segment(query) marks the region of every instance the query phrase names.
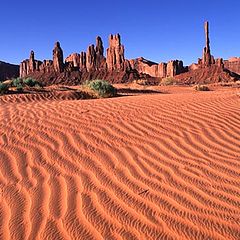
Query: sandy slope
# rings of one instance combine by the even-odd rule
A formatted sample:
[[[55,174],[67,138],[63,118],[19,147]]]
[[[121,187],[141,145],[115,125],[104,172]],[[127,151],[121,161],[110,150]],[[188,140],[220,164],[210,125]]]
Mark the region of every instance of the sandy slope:
[[[221,90],[203,93],[186,92],[182,93],[175,90],[175,94],[158,94],[100,100],[66,100],[30,101],[27,97],[12,103],[6,103],[6,97],[0,101],[0,239],[108,239],[240,239],[240,98],[237,94],[238,90]]]

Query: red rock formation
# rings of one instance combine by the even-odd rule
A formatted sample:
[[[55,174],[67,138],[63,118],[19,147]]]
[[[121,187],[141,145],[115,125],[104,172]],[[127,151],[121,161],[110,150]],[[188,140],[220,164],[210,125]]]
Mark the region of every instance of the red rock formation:
[[[96,56],[96,64],[95,66],[96,70],[106,69],[106,60],[104,56],[104,49],[102,39],[98,36],[96,39],[96,46],[95,50]]]
[[[208,76],[212,76],[212,81],[217,81],[220,79],[226,80],[227,79],[231,80],[233,75],[230,71],[224,70],[224,67],[236,71],[240,72],[240,60],[236,59],[223,62],[222,58],[215,61],[210,51],[209,30],[209,25],[207,21],[205,24],[205,29],[206,45],[203,52],[203,58],[198,60],[198,64],[193,64],[188,67],[184,67],[182,61],[176,60],[169,61],[168,63],[157,63],[141,58],[130,60],[126,60],[124,56],[124,47],[121,43],[121,39],[119,34],[115,35],[110,35],[109,40],[109,45],[106,58],[104,56],[104,51],[102,39],[99,37],[96,38],[96,45],[90,45],[86,52],[74,53],[68,56],[65,61],[65,65],[63,62],[63,52],[59,43],[56,43],[53,52],[53,61],[49,60],[45,60],[42,62],[34,60],[34,52],[31,52],[29,59],[22,62],[20,68],[20,75],[23,77],[31,75],[41,80],[47,84],[58,83],[66,83],[77,84],[85,80],[89,80],[98,78],[102,78],[111,82],[125,82],[139,77],[151,79],[151,81],[158,81],[162,78],[169,77],[175,77],[181,75],[183,81],[190,83],[197,82],[199,77],[201,82],[211,80]],[[185,71],[187,73],[182,75]]]
[[[165,78],[166,77],[172,77],[178,74],[182,73],[186,71],[183,65],[183,62],[178,60],[174,60],[170,61],[167,63],[160,63],[158,64],[154,62],[147,60],[143,58],[137,58],[139,59],[130,60],[131,65],[132,69],[135,69],[141,73],[144,73],[149,75],[153,77]]]
[[[80,57],[80,70],[86,69],[86,52],[81,52]]]
[[[79,68],[80,66],[80,54],[76,53],[74,53],[70,55],[65,59],[66,64],[67,63],[72,63],[74,68]]]
[[[151,76],[156,77],[158,76],[158,64],[154,62],[144,59],[146,58],[141,57],[140,58],[134,59],[133,59],[129,61],[132,69],[136,69],[138,72],[147,74]]]
[[[167,73],[166,77],[173,77],[181,73],[185,72],[185,69],[183,65],[183,62],[178,60],[172,60],[168,62],[167,65]]]
[[[109,38],[109,47],[107,50],[107,67],[109,71],[120,70],[124,71],[125,63],[124,51],[124,47],[121,43],[121,39],[119,34],[115,35],[110,35]]]
[[[25,77],[34,72],[35,71],[39,71],[41,67],[42,63],[43,62],[35,60],[34,51],[32,51],[31,50],[29,59],[25,60],[22,63],[21,61],[20,68],[20,77]]]
[[[95,70],[96,60],[96,54],[94,45],[90,45],[87,50],[86,57],[86,65],[87,71],[93,71]]]
[[[101,37],[97,36],[96,41],[96,49],[95,50],[97,55],[101,56],[102,57],[103,57],[104,51],[103,43]]]
[[[223,60],[222,58],[217,58],[215,61],[215,63],[218,67],[222,67],[223,69],[224,65]]]
[[[44,60],[42,64],[40,65],[39,70],[40,72],[45,73],[49,73],[54,71],[53,65],[53,61],[51,60]]]
[[[31,51],[29,61],[29,72],[31,72],[35,71],[36,67],[36,64],[34,56],[34,51]]]
[[[60,44],[58,41],[55,45],[53,52],[53,60],[44,60],[43,62],[36,60],[35,61],[34,53],[35,52],[31,51],[30,56],[30,58],[21,62],[20,67],[20,77],[22,77],[23,78],[28,76],[35,72],[37,72],[39,71],[43,73],[48,73],[52,71],[59,72],[63,72],[64,70],[63,56],[63,52],[60,46]]]
[[[111,45],[109,48],[109,53],[112,53],[112,67],[110,71],[107,66],[106,59],[103,55],[104,51],[102,39],[99,37],[96,38],[96,46],[92,45],[88,46],[87,52],[75,53],[72,54],[67,57],[64,64],[62,60],[63,56],[63,53],[59,43],[56,43],[53,52],[53,60],[45,60],[41,62],[34,60],[34,54],[31,54],[30,59],[26,60],[21,63],[21,77],[31,76],[39,80],[48,85],[51,84],[63,83],[74,84],[78,84],[83,81],[100,78],[113,82],[125,82],[131,79],[132,80],[140,77],[139,73],[135,70],[131,70],[130,62],[124,59],[124,48],[121,44],[119,34],[111,38]],[[35,70],[31,71],[34,67],[29,70],[30,62],[35,62]]]
[[[0,81],[3,81],[8,79],[15,78],[19,76],[19,66],[17,65],[7,63],[0,61]]]
[[[157,77],[163,78],[167,76],[167,64],[165,63],[159,63],[158,66],[158,72]]]
[[[82,71],[96,71],[106,69],[106,60],[103,54],[104,52],[103,44],[102,39],[98,36],[96,39],[96,48],[93,44],[88,47],[86,54],[85,52],[81,52],[81,54],[75,53],[72,54],[68,56],[65,60],[66,63],[71,63],[73,67],[78,68]]]
[[[64,68],[63,57],[63,52],[60,46],[60,44],[61,43],[57,42],[56,41],[55,46],[53,50],[53,63],[54,71],[57,72],[63,72]]]
[[[224,61],[224,68],[225,68],[240,75],[240,58],[235,57]]]
[[[26,77],[29,73],[29,60],[25,60],[21,62],[20,65],[20,77]]]
[[[210,48],[209,31],[209,25],[208,21],[206,21],[204,26],[205,32],[205,38],[206,44],[203,51],[203,57],[201,62],[203,66],[207,67],[213,64],[214,64],[214,59],[212,55],[211,56]]]
[[[236,74],[216,64],[204,68],[200,68],[177,75],[174,78],[176,81],[182,84],[206,84],[210,83],[227,82],[235,81],[235,80],[239,79],[239,75]]]

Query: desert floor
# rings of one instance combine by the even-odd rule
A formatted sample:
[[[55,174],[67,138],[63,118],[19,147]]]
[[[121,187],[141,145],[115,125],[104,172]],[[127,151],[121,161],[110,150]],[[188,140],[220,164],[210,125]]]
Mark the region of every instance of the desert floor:
[[[195,92],[192,88],[176,87],[162,88],[163,93],[153,94],[140,94],[109,99],[91,100],[60,100],[34,96],[20,96],[14,95],[0,97],[0,240],[49,239],[142,239],[240,239],[240,89],[228,88],[218,88],[208,92]]]

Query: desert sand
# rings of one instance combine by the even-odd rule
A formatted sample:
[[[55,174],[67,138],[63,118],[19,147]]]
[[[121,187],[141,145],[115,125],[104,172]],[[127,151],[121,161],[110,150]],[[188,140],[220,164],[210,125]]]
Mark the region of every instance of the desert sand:
[[[43,239],[148,239],[240,239],[240,100],[239,89],[227,88],[219,88],[209,92],[196,92],[190,88],[172,87],[164,94],[144,94],[107,99],[88,100],[54,99],[32,95],[19,96],[15,95],[0,97],[0,239],[6,240]]]

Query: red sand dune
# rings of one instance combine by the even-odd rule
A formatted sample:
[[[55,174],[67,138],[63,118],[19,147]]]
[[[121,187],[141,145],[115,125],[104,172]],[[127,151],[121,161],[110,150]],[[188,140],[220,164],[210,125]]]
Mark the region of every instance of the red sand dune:
[[[30,101],[28,96],[12,102],[14,96],[8,97],[12,100],[7,103],[7,97],[0,97],[0,239],[119,239],[240,239],[240,98],[237,89],[219,90],[201,93],[191,90],[182,92],[174,88],[174,94],[159,94],[131,96],[100,100],[45,100],[41,97],[35,101]]]

